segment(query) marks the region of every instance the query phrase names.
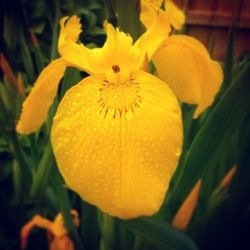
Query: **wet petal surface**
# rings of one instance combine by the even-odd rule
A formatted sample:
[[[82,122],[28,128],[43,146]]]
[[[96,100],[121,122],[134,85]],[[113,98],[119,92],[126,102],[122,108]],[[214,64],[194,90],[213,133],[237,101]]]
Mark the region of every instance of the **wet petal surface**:
[[[52,128],[52,145],[61,172],[68,186],[75,191],[85,200],[111,215],[123,218],[131,218],[143,215],[151,215],[159,209],[163,200],[171,178],[177,166],[182,146],[182,123],[179,105],[175,97],[166,84],[155,77],[144,72],[139,72],[132,74],[130,84],[122,86],[107,85],[108,83],[96,77],[88,77],[67,92],[59,106]]]

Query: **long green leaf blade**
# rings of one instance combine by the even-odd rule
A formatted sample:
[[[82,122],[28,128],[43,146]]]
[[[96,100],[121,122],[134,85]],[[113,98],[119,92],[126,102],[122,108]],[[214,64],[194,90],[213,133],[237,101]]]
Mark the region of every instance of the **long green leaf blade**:
[[[242,119],[244,119],[249,111],[250,101],[250,64],[248,64],[241,72],[219,101],[201,129],[200,129],[192,143],[189,152],[186,154],[182,171],[178,177],[173,190],[169,195],[167,199],[167,209],[173,216],[181,203],[187,195],[191,188],[202,175],[204,171],[208,171],[212,164],[208,164],[218,152],[225,145],[226,141],[237,127],[241,124]]]
[[[197,249],[197,248],[191,239],[185,234],[179,231],[166,223],[152,219],[146,218],[141,218],[141,219],[122,221],[120,223],[124,224],[127,228],[133,231],[141,237],[147,241],[158,245],[160,249],[165,250],[193,250]]]

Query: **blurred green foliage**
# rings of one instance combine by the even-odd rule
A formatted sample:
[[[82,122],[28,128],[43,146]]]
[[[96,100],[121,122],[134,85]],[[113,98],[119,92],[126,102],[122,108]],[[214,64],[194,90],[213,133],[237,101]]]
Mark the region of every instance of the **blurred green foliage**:
[[[224,84],[213,106],[206,111],[198,120],[192,120],[193,106],[182,105],[185,137],[184,152],[165,202],[159,213],[151,218],[144,218],[128,221],[120,221],[102,214],[94,207],[81,200],[77,195],[66,188],[56,166],[51,149],[49,138],[51,119],[59,101],[67,90],[86,75],[72,68],[67,69],[65,76],[61,83],[58,95],[50,112],[50,117],[40,131],[28,136],[18,136],[15,131],[15,125],[20,113],[23,96],[11,87],[10,79],[0,70],[0,217],[0,249],[18,249],[20,245],[19,233],[22,226],[36,213],[52,219],[59,211],[63,213],[66,225],[77,249],[153,250],[162,249],[246,249],[241,247],[248,243],[250,216],[250,192],[249,188],[250,174],[250,118],[250,55],[246,56],[236,63],[233,62],[234,26],[229,34],[227,57],[224,66],[225,79]],[[2,32],[0,36],[1,52],[10,64],[15,76],[21,73],[23,83],[28,93],[36,78],[43,68],[53,59],[57,57],[58,20],[63,16],[77,15],[81,17],[83,25],[81,41],[90,47],[103,45],[105,38],[105,33],[102,27],[105,16],[114,23],[118,23],[111,7],[114,1],[80,0],[36,0],[2,0],[0,22]],[[202,188],[198,206],[186,234],[175,229],[170,225],[174,215],[196,182],[200,177],[202,181]],[[236,174],[231,185],[215,199],[214,192],[221,180],[234,164],[238,166]],[[44,230],[33,230],[29,240],[28,249],[47,249]],[[74,226],[70,214],[70,208],[76,208],[81,216],[81,224],[79,230]],[[122,5],[118,6],[118,15],[122,10]],[[123,29],[129,29],[130,23]]]

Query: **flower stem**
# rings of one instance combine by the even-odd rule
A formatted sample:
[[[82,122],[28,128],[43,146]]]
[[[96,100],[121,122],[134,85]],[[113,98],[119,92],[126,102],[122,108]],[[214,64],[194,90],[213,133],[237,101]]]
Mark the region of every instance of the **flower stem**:
[[[59,21],[60,9],[59,11],[60,6],[60,2],[59,0],[55,0],[54,2],[55,8],[55,16],[53,28],[52,44],[51,53],[51,60],[55,59],[57,56],[57,44],[59,28],[58,21]]]
[[[54,163],[53,159],[53,155],[51,146],[50,141],[46,147],[46,148],[42,158],[40,162],[36,173],[35,174],[33,183],[31,189],[31,196],[32,198],[36,198],[42,195],[44,192],[47,186],[49,178],[51,172],[52,166]]]

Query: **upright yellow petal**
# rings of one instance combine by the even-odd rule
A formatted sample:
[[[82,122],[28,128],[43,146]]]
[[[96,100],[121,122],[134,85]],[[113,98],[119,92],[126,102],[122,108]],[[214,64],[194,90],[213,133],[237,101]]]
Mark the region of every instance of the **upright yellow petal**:
[[[185,22],[185,15],[182,10],[177,7],[175,3],[171,0],[165,0],[165,12],[168,17],[171,24],[174,28],[174,29],[179,30],[181,29]]]
[[[103,47],[103,52],[102,54],[103,58],[98,58],[102,63],[105,63],[106,67],[110,68],[114,65],[119,65],[119,66],[128,68],[130,70],[135,70],[139,69],[141,61],[144,55],[140,50],[133,45],[133,40],[131,36],[114,28],[111,24],[107,24],[107,39]],[[96,68],[96,72],[102,73],[101,66],[100,64],[98,68],[100,69]],[[97,58],[93,58],[96,61],[98,61]]]
[[[90,74],[93,74],[92,66],[90,65],[89,60],[91,50],[86,47],[82,44],[78,44],[68,39],[65,39],[65,40],[60,47],[60,53],[62,57],[66,61],[70,63],[71,65],[84,71]]]
[[[61,51],[62,57],[73,65],[91,74],[97,74],[104,73],[108,70],[112,68],[113,65],[118,65],[133,70],[138,70],[144,55],[139,49],[133,46],[133,40],[129,35],[119,31],[114,28],[111,24],[107,24],[106,30],[107,32],[107,38],[105,43],[102,48],[89,49],[82,44],[79,45],[67,39],[61,46]]]
[[[116,84],[96,76],[86,78],[67,92],[60,104],[53,123],[51,136],[53,148],[59,168],[69,188],[75,191],[85,200],[95,205],[108,214],[122,218],[132,218],[142,215],[150,215],[156,212],[162,203],[171,178],[176,168],[182,147],[182,125],[181,114],[178,102],[172,92],[164,82],[145,72],[140,71],[132,73],[128,82],[121,84]]]
[[[209,106],[213,103],[215,96],[219,90],[222,82],[223,75],[221,67],[218,63],[210,59],[208,52],[200,42],[191,37],[183,35],[173,35],[166,40],[164,44],[155,54],[153,58],[153,61],[157,69],[158,76],[168,84],[182,102],[193,104],[199,104],[193,117],[195,118]]]
[[[107,71],[111,69],[113,65],[119,65],[119,67],[134,71],[141,69],[146,52],[148,55],[149,60],[154,53],[161,45],[168,35],[170,31],[170,25],[166,16],[163,12],[159,12],[153,24],[149,28],[137,41],[134,45],[131,36],[114,28],[111,24],[107,24],[106,28],[107,36],[106,42],[102,48],[89,49],[82,44],[77,44],[72,40],[65,38],[63,43],[60,46],[60,52],[63,58],[72,65],[81,69],[92,75],[95,74],[106,74]]]
[[[185,200],[182,205],[177,212],[173,220],[172,225],[179,229],[180,230],[185,231],[187,228],[192,217],[192,216],[197,204],[200,190],[202,181],[200,180],[198,180],[198,181]]]
[[[157,16],[157,13],[160,8],[160,5],[159,7],[154,5],[148,4],[147,1],[142,1],[141,8],[140,16],[140,20],[146,28],[147,28],[152,25],[152,24]]]
[[[141,7],[140,20],[144,25],[148,29],[152,24],[156,18],[159,12],[162,12],[165,16],[165,17],[168,21],[167,23],[171,24],[175,29],[180,30],[185,22],[185,15],[182,10],[178,8],[172,0],[163,0],[165,1],[160,0],[152,1],[148,0],[145,0],[141,1]],[[161,6],[163,1],[165,10],[162,10]]]
[[[163,0],[141,0],[141,4],[143,5],[147,5],[150,6],[155,9],[159,9],[161,7]]]
[[[61,18],[60,23],[60,32],[58,42],[58,49],[60,54],[60,46],[64,43],[65,39],[68,39],[74,42],[76,42],[77,41],[82,30],[81,29],[80,18],[78,18],[77,16],[76,16],[69,17],[65,17]]]
[[[40,128],[44,122],[46,118],[49,109],[56,95],[59,83],[64,73],[65,69],[67,65],[65,61],[61,58],[53,61],[42,71],[35,83],[29,95],[26,99],[23,104],[23,109],[18,123],[16,129],[18,133],[27,134],[34,132]]]
[[[164,41],[168,36],[170,32],[170,25],[168,20],[165,14],[161,11],[160,11],[157,16],[154,22],[153,23],[140,38],[136,41],[135,46],[139,48],[141,51],[145,51],[148,55],[148,58],[151,59],[151,58],[159,47],[163,44]]]

